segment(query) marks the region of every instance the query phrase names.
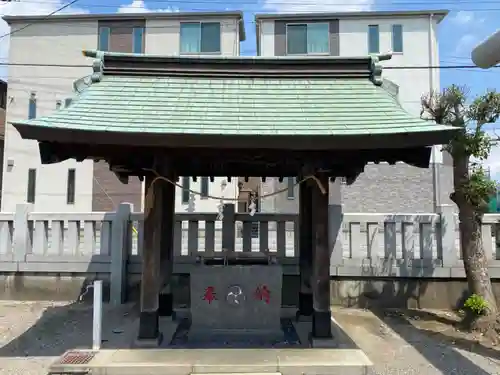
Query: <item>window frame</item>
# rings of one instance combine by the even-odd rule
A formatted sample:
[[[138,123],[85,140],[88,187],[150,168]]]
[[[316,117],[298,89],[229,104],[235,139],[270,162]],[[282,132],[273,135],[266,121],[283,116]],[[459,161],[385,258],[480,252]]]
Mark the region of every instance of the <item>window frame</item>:
[[[330,22],[290,22],[286,23],[285,34],[285,50],[286,56],[331,56],[331,49],[330,26]],[[307,53],[309,52],[299,54],[293,53],[288,53],[288,27],[291,25],[306,25],[306,51],[307,49],[307,27],[312,24],[322,24],[328,26],[328,52],[322,53]]]
[[[287,177],[287,199],[289,200],[293,200],[296,198],[295,193],[296,177]]]
[[[181,198],[181,203],[184,205],[189,204],[190,198],[190,177],[183,176],[182,179]],[[185,193],[186,195],[187,193],[187,199],[185,199],[186,197]]]
[[[391,27],[391,48],[393,53],[396,54],[403,54],[404,52],[404,29],[402,24],[393,24]],[[400,29],[401,46],[401,50],[400,51],[396,51],[394,47],[395,43],[394,44],[395,38],[395,33],[394,31],[395,27],[399,27]]]
[[[100,51],[109,52],[109,48],[111,32],[111,27],[107,26],[99,26],[98,29],[98,50]],[[106,49],[102,49],[102,39],[101,41],[102,30],[103,30],[106,29],[107,31]]]
[[[181,21],[179,27],[179,54],[182,55],[222,55],[222,23],[219,21]],[[181,31],[182,29],[182,25],[187,24],[198,24],[198,35],[199,39],[200,51],[198,52],[181,52],[182,40],[182,35]],[[202,52],[202,24],[219,24],[219,51],[211,52]]]
[[[37,172],[36,168],[29,168],[28,171],[28,178],[27,189],[26,202],[29,203],[34,204],[36,200],[36,186]]]
[[[369,55],[374,54],[380,54],[380,25],[376,24],[370,24],[369,26],[368,24],[367,41],[367,47],[368,53]],[[376,27],[377,31],[377,47],[378,47],[376,52],[371,52],[370,49],[370,31],[372,27]]]
[[[74,168],[69,168],[68,170],[67,181],[67,185],[66,200],[68,205],[74,205],[76,200],[76,169]]]
[[[145,27],[140,26],[136,26],[132,28],[132,53],[137,54],[144,54],[145,52]],[[140,47],[140,52],[136,52],[136,42],[137,38],[136,33],[137,30],[141,30]]]
[[[209,191],[209,186],[210,182],[208,177],[201,177],[200,180],[200,198],[203,199],[208,199]]]
[[[37,112],[37,102],[36,93],[32,92],[31,93],[29,98],[28,109],[28,119],[31,119],[36,118]]]

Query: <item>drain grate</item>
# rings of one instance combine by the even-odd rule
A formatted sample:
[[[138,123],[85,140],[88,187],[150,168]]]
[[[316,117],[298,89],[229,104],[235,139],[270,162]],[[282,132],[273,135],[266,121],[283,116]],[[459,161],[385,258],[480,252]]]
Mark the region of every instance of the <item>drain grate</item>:
[[[68,351],[62,356],[58,362],[59,365],[85,365],[89,363],[95,356],[95,352],[87,351]]]

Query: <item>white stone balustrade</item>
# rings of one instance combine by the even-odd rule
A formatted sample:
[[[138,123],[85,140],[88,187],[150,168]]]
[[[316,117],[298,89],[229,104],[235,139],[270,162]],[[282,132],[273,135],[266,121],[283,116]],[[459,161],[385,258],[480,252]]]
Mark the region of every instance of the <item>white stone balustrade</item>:
[[[132,212],[129,204],[121,204],[116,212],[70,213],[50,213],[32,212],[29,205],[18,205],[15,213],[0,212],[0,272],[24,272],[44,274],[64,273],[110,274],[111,299],[118,303],[123,299],[123,289],[128,273],[140,273],[141,238],[143,213]],[[414,277],[463,278],[464,272],[460,257],[457,217],[451,206],[442,206],[440,213],[418,214],[387,214],[345,213],[334,219],[342,222],[342,232],[332,241],[331,276],[358,277]],[[234,233],[234,251],[274,251],[284,266],[284,274],[298,274],[298,216],[294,214],[257,213],[253,216],[238,213],[222,222],[217,220],[217,213],[177,213],[175,226],[174,273],[189,273],[190,266],[198,255],[210,255],[221,251],[223,231]],[[500,214],[486,214],[483,219],[482,232],[483,244],[490,263],[491,277],[500,277]]]

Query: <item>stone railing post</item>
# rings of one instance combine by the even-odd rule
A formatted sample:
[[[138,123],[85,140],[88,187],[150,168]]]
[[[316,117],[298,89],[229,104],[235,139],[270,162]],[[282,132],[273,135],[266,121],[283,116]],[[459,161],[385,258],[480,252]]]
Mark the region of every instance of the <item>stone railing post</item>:
[[[14,219],[14,229],[13,260],[17,263],[26,261],[26,255],[31,251],[32,247],[30,231],[30,227],[28,221],[28,215],[33,209],[33,205],[29,204],[17,204]]]
[[[225,204],[223,209],[222,230],[222,247],[223,251],[235,252],[235,204]]]
[[[441,250],[443,265],[443,267],[455,267],[459,261],[458,249],[456,247],[456,223],[454,206],[449,204],[444,204],[439,206],[438,207],[438,212],[440,216],[440,226],[438,246],[441,246]]]
[[[336,178],[335,182],[330,182],[328,215],[329,235],[329,245],[331,253],[331,260],[330,267],[342,266],[343,262],[342,234],[343,228],[343,217],[342,194],[342,190],[340,178]]]
[[[112,220],[111,235],[111,248],[110,292],[110,301],[113,306],[119,305],[125,302],[127,281],[127,263],[131,245],[130,220],[130,214],[133,209],[133,205],[128,203],[120,203]]]

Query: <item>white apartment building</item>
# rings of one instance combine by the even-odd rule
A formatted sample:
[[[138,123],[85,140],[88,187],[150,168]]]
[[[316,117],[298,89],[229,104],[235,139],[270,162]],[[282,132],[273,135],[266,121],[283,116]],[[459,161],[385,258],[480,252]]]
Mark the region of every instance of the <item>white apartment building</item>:
[[[135,177],[126,185],[122,184],[103,162],[70,160],[52,165],[41,165],[37,142],[22,139],[8,121],[47,115],[70,103],[74,94],[74,82],[91,74],[91,61],[82,55],[81,50],[92,49],[165,55],[198,54],[237,56],[240,52],[240,43],[245,37],[241,12],[159,13],[88,15],[24,16],[3,17],[16,32],[11,37],[5,137],[1,211],[14,211],[16,204],[30,202],[36,211],[80,212],[113,210],[119,202],[132,202],[136,210],[141,210],[143,184]],[[266,56],[303,55],[361,56],[393,51],[393,59],[384,63],[383,77],[388,80],[387,88],[396,92],[403,107],[415,116],[420,116],[420,99],[423,94],[439,89],[439,70],[427,68],[439,64],[437,28],[448,11],[402,11],[394,12],[317,13],[311,14],[263,14],[255,16],[258,55]],[[430,169],[418,169],[405,164],[391,165],[369,165],[353,185],[340,187],[345,212],[431,212],[435,204],[450,203],[448,196],[452,186],[451,158],[437,148]],[[294,212],[298,210],[298,189],[293,187],[293,178],[280,181],[269,178],[264,184],[253,178],[245,187],[263,194],[289,187],[289,192],[259,201],[259,209],[266,212]],[[177,212],[194,211],[210,212],[217,210],[218,201],[197,196],[191,197],[187,190],[178,187],[176,205]],[[211,182],[206,178],[191,179],[181,178],[179,184],[207,195],[220,196],[224,177]],[[227,181],[224,196],[234,199],[239,193],[237,178]],[[246,210],[245,204],[239,204],[238,211]],[[75,86],[86,84],[84,78]]]
[[[158,13],[87,15],[26,16],[10,16],[4,17],[13,30],[19,30],[12,34],[10,43],[7,102],[7,124],[5,130],[5,143],[1,210],[13,212],[18,203],[32,203],[36,212],[80,212],[113,210],[119,202],[132,202],[135,210],[141,210],[143,184],[136,178],[130,180],[127,185],[121,183],[104,162],[70,160],[52,165],[41,165],[37,142],[22,139],[9,122],[13,120],[47,115],[70,103],[74,94],[74,81],[90,75],[92,61],[82,55],[82,50],[97,49],[119,52],[155,54],[162,55],[203,54],[237,56],[240,52],[240,41],[245,38],[241,12],[191,12],[187,13]],[[192,200],[185,190],[178,188],[176,206],[177,212],[192,211],[215,211],[219,202],[197,196]],[[192,189],[220,197],[223,178],[218,178],[211,182],[204,178],[199,178],[195,181],[181,178],[179,181]],[[237,193],[237,179],[232,179],[225,185],[224,196],[234,198]],[[85,84],[85,78],[76,86]]]
[[[427,68],[439,64],[437,27],[449,11],[442,10],[430,11],[385,11],[342,13],[280,14],[262,14],[256,16],[257,50],[260,56],[321,56],[325,55],[350,57],[392,52],[392,59],[384,62],[383,78],[392,82],[387,82],[386,87],[397,92],[400,103],[411,115],[420,116],[422,95],[441,88],[439,70]],[[435,204],[450,203],[449,194],[452,188],[452,169],[450,156],[437,147],[434,150],[433,163],[429,169],[420,169],[401,163],[394,166],[386,165],[368,165],[353,185],[342,187],[342,201],[345,212],[433,212]],[[261,187],[263,194],[289,187],[288,194],[276,196],[261,202],[261,210],[273,212],[294,212],[298,210],[298,188],[293,189],[293,178],[288,178],[281,183],[276,180],[264,183]]]

